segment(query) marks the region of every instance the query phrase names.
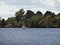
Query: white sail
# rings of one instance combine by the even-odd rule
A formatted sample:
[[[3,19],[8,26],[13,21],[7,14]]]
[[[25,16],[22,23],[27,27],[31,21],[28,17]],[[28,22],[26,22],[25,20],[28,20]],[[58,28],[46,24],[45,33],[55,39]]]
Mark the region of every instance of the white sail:
[[[24,30],[26,28],[24,24],[22,27]]]

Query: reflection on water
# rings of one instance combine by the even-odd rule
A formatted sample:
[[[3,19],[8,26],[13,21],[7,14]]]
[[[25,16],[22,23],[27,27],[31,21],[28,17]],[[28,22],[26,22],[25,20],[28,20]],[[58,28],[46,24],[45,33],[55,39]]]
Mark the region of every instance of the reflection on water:
[[[52,29],[53,28],[48,29],[50,28],[36,28],[38,29],[34,28],[30,29],[28,28],[24,29],[20,28],[15,29],[17,28],[4,28],[2,29],[1,27],[0,32],[0,45],[60,45],[60,29],[56,28],[58,29],[54,28]]]

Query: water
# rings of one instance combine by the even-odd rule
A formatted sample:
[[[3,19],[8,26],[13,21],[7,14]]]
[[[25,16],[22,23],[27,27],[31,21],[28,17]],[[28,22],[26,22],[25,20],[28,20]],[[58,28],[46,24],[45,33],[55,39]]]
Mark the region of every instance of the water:
[[[32,29],[26,28],[27,29],[17,28],[18,29],[14,28],[2,28],[4,29],[0,28],[0,45],[60,45],[60,29],[58,28],[52,28],[54,29],[50,28],[51,29],[47,28],[30,28]]]

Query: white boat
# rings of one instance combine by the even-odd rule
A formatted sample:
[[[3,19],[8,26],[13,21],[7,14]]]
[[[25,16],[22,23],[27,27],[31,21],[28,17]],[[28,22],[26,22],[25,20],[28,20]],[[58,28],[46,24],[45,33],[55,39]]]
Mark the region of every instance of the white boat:
[[[26,28],[24,24],[22,27],[24,30]]]

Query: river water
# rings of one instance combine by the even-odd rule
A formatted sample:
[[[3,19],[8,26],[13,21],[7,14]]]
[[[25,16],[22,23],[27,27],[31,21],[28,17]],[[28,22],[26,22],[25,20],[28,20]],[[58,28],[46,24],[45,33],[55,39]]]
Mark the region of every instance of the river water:
[[[0,28],[0,45],[60,45],[60,29],[58,28],[28,28],[24,29],[20,28]]]

